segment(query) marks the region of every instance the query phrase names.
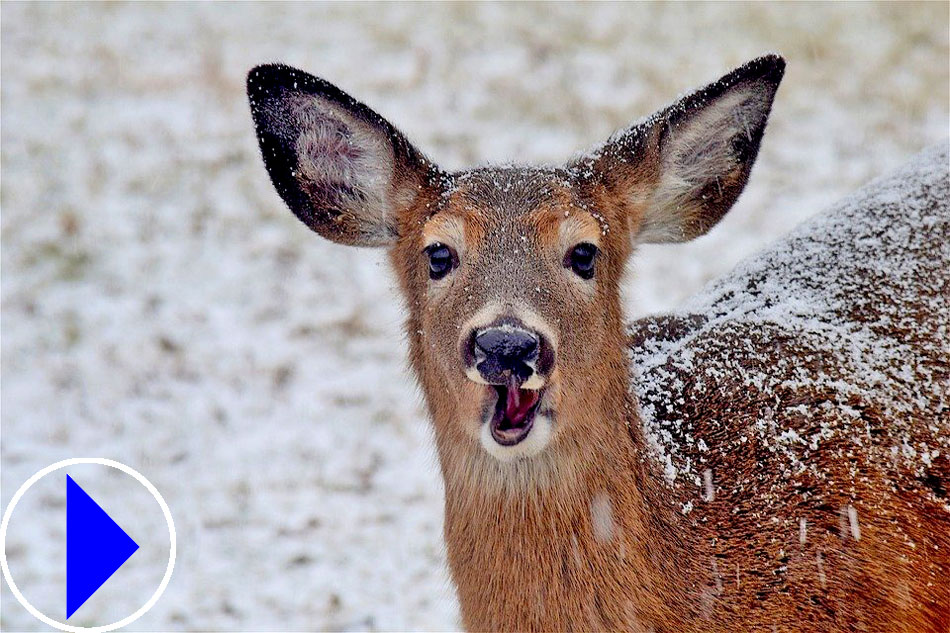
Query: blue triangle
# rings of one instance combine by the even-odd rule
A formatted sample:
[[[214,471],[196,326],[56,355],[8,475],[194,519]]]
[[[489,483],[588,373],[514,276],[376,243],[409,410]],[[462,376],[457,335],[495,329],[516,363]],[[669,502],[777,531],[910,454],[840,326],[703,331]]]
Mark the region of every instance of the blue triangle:
[[[124,563],[139,547],[126,533],[71,477],[67,475],[66,513],[67,517],[67,619],[95,593]]]

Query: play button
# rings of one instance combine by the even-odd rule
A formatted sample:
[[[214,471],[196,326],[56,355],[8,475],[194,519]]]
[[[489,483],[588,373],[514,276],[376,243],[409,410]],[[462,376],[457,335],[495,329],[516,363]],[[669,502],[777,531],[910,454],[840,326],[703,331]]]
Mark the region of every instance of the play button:
[[[67,602],[66,615],[67,619],[95,593],[140,547],[68,474],[66,478],[67,546]]]
[[[0,522],[0,568],[11,593],[28,613],[49,626],[63,631],[105,633],[131,624],[158,603],[171,578],[176,556],[176,533],[169,508],[156,488],[141,473],[122,463],[102,458],[77,458],[59,461],[35,473],[12,495]],[[16,607],[11,599],[8,611]]]

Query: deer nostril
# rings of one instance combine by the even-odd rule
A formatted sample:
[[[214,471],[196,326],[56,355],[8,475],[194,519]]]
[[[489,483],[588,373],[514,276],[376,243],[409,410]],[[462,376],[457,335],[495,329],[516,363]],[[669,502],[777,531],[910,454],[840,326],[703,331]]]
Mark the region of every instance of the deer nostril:
[[[474,340],[476,353],[481,352],[486,357],[493,358],[503,362],[526,362],[536,358],[539,345],[538,337],[532,333],[524,330],[507,327],[492,327],[476,333]]]
[[[513,319],[506,318],[498,320],[493,324],[474,331],[466,338],[461,351],[466,370],[476,370],[479,376],[476,380],[495,385],[505,385],[514,378],[523,384],[531,380],[534,375],[538,376],[537,384],[532,383],[532,388],[536,388],[543,383],[553,366],[553,350],[545,337]]]

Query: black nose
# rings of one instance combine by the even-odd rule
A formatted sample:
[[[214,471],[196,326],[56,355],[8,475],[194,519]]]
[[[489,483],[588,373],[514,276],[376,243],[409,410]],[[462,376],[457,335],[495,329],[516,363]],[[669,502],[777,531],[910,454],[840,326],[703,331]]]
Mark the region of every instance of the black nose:
[[[538,359],[539,339],[537,335],[527,330],[506,325],[483,329],[475,333],[473,344],[477,369],[488,382],[499,384],[506,382],[509,374],[515,375],[522,381],[527,380],[535,371],[532,365]]]

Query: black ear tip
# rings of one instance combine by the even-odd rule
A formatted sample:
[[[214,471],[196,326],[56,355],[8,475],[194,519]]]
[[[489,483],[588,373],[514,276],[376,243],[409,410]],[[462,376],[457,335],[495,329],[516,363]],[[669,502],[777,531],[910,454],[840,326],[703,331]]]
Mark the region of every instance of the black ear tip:
[[[750,79],[762,79],[776,85],[781,81],[784,75],[786,65],[786,61],[782,56],[775,53],[769,53],[752,60],[748,62],[739,69],[741,74]]]
[[[264,64],[253,67],[247,74],[246,84],[247,94],[252,100],[256,97],[262,96],[270,92],[271,86],[275,85],[274,78],[281,72],[282,66],[278,64]]]
[[[247,77],[247,93],[253,105],[258,102],[271,98],[281,98],[286,92],[297,92],[328,97],[337,101],[342,101],[344,94],[337,88],[326,81],[294,67],[278,63],[269,63],[256,66],[249,71]]]
[[[311,86],[317,81],[315,77],[305,72],[290,66],[278,63],[269,63],[256,66],[248,72],[246,85],[248,94],[253,100],[254,97],[271,95],[283,90],[297,90],[306,89]]]

